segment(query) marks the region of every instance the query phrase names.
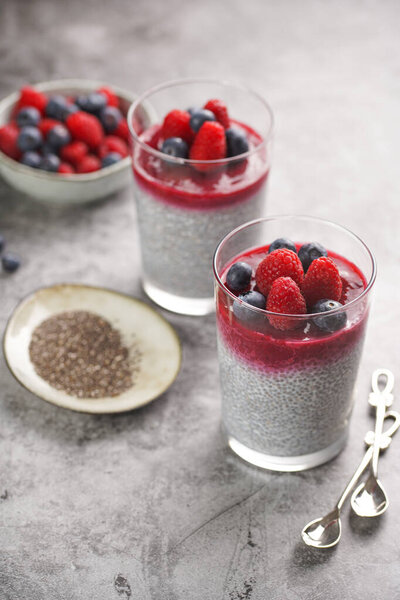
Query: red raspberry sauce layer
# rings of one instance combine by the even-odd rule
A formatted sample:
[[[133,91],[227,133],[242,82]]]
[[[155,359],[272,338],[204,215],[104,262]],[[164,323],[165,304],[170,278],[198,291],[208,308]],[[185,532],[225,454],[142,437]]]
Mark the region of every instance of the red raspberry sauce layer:
[[[266,181],[269,172],[266,163],[266,149],[254,153],[245,161],[234,161],[222,166],[210,173],[203,173],[198,171],[190,165],[176,165],[156,157],[142,149],[134,150],[133,171],[137,183],[157,199],[181,208],[207,210],[233,204],[246,200],[258,192]],[[146,144],[155,149],[159,149],[161,137],[161,125],[154,125],[142,134],[141,138]],[[245,131],[249,142],[250,150],[260,145],[262,139],[255,131],[240,123],[233,122],[235,126]]]
[[[348,311],[348,321],[345,328],[333,333],[326,333],[317,328],[311,321],[303,328],[286,332],[275,329],[270,325],[266,316],[262,315],[256,324],[246,324],[238,320],[232,312],[232,299],[218,287],[217,300],[217,321],[218,329],[223,341],[239,358],[257,368],[264,370],[280,371],[319,367],[324,363],[332,362],[353,349],[356,344],[362,341],[365,331],[368,313],[364,302]],[[342,279],[343,289],[341,303],[346,304],[358,297],[367,285],[365,277],[356,265],[337,254],[329,251],[328,255],[337,265]],[[268,253],[268,245],[260,248],[250,250],[237,257],[227,265],[222,274],[222,281],[225,281],[226,274],[231,264],[240,260],[247,262],[253,267],[253,272],[260,261]],[[298,249],[302,244],[296,244]]]

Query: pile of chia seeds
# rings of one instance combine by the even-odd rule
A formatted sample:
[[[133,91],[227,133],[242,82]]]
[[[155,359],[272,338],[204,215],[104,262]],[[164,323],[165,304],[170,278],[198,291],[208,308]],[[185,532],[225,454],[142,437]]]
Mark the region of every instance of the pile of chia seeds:
[[[133,386],[135,374],[139,369],[140,353],[135,349],[129,350],[122,342],[120,334],[110,323],[94,313],[83,311],[70,311],[60,313],[45,320],[34,329],[29,347],[29,355],[37,374],[56,389],[61,390],[72,396],[80,398],[97,398],[118,396]]]

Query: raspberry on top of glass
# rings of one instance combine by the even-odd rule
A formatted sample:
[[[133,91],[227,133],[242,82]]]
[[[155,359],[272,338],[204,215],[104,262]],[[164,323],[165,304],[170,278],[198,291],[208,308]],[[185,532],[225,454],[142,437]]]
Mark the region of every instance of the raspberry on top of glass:
[[[101,87],[97,91],[72,97],[59,94],[49,96],[30,86],[25,86],[20,90],[20,94],[9,123],[0,128],[0,150],[9,157],[29,167],[63,175],[89,173],[113,165],[129,155],[128,143],[129,137],[127,122],[120,105],[118,98],[110,87]]]
[[[266,181],[269,169],[269,163],[263,137],[260,133],[244,122],[235,119],[229,112],[229,108],[224,101],[218,98],[210,98],[201,106],[194,106],[184,109],[173,109],[166,114],[162,122],[151,125],[139,136],[139,141],[151,152],[139,151],[134,162],[134,173],[139,183],[149,189],[160,198],[180,206],[196,208],[210,208],[245,199],[258,192]]]
[[[267,245],[251,249],[243,253],[226,266],[221,278],[226,288],[237,297],[230,303],[221,289],[218,295],[218,319],[220,331],[230,347],[244,359],[250,359],[261,365],[275,365],[281,367],[283,362],[288,365],[293,361],[299,366],[299,359],[334,359],[363,336],[367,315],[362,306],[353,307],[353,303],[363,292],[367,285],[364,275],[353,262],[316,242],[297,243],[285,238],[279,238]]]

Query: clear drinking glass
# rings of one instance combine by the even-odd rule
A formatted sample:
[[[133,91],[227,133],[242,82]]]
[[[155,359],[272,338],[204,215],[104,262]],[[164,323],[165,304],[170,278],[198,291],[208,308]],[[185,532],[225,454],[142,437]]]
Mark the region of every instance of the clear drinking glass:
[[[376,274],[374,258],[367,246],[355,235],[341,226],[316,218],[292,216],[279,216],[254,221],[240,226],[225,237],[218,246],[214,258],[219,363],[222,394],[222,423],[229,445],[234,452],[252,464],[273,470],[288,471],[304,470],[322,464],[338,454],[345,444],[353,405],[354,390],[368,317],[370,297]],[[349,300],[343,307],[328,314],[340,314],[346,324],[336,332],[324,332],[316,326],[317,315],[285,316],[291,330],[282,331],[273,327],[269,319],[274,313],[253,307],[240,301],[225,285],[225,275],[229,266],[252,249],[264,247],[279,237],[286,237],[301,244],[318,240],[336,262]]]
[[[271,156],[272,113],[269,107],[261,97],[246,88],[224,82],[205,80],[183,80],[165,83],[143,94],[131,107],[128,116],[132,145],[132,158],[138,223],[142,260],[142,281],[145,292],[156,304],[178,313],[196,315],[205,314],[214,310],[212,271],[210,267],[216,245],[224,235],[245,221],[262,216]],[[250,150],[241,156],[212,161],[198,161],[172,157],[160,152],[161,125],[165,116],[173,109],[185,110],[194,106],[202,107],[211,98],[221,99],[228,107],[232,126],[244,130],[250,142]]]

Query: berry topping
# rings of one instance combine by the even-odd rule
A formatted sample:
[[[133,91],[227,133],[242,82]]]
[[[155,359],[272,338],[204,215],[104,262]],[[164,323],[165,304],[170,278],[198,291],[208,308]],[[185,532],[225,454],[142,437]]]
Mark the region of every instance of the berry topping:
[[[329,332],[335,332],[345,327],[347,320],[347,314],[343,311],[332,314],[321,315],[313,319],[314,324],[321,330]],[[341,308],[343,305],[338,301],[327,299],[321,299],[311,308],[311,313],[322,313]]]
[[[189,155],[191,160],[208,161],[223,159],[226,155],[226,147],[225,132],[221,124],[214,121],[206,121],[199,130],[191,147]],[[200,171],[207,171],[213,166],[207,165],[196,165],[196,169]]]
[[[4,254],[2,257],[2,264],[3,270],[10,273],[14,272],[19,268],[20,264],[20,260],[16,255],[12,254]]]
[[[21,154],[19,149],[17,143],[19,132],[18,128],[13,124],[7,124],[0,128],[0,150],[5,154],[11,158],[18,160]]]
[[[60,160],[58,156],[55,154],[49,153],[42,157],[39,167],[40,169],[51,172],[57,172],[59,168],[60,164]]]
[[[65,174],[63,175],[71,174],[75,173],[75,170],[71,164],[65,162],[61,162],[57,172],[60,174]]]
[[[37,126],[40,120],[41,116],[39,110],[34,107],[24,107],[17,113],[16,118],[16,122],[19,128],[27,126]]]
[[[230,290],[237,292],[243,291],[247,289],[250,283],[252,275],[252,269],[250,265],[244,262],[237,262],[232,265],[228,271],[226,278],[226,283]]]
[[[233,128],[228,128],[225,133],[226,134],[227,152],[227,156],[230,157],[236,156],[244,153],[249,150],[249,145],[247,140],[246,135],[237,129]]]
[[[71,141],[71,137],[69,132],[64,125],[57,125],[51,129],[48,133],[46,139],[47,144],[52,148],[57,150],[63,146],[67,145]]]
[[[42,135],[38,128],[31,126],[26,126],[21,129],[18,136],[17,141],[18,148],[23,152],[35,150],[41,146],[43,139]]]
[[[274,251],[267,255],[259,264],[256,271],[256,281],[258,289],[267,297],[272,285],[275,280],[282,277],[289,277],[293,279],[296,284],[300,287],[302,286],[304,277],[302,265],[297,255],[292,251],[286,248],[282,248]]]
[[[34,151],[28,151],[23,154],[21,159],[20,162],[25,165],[34,168],[39,168],[41,160],[41,157],[39,153]]]
[[[198,132],[204,123],[208,121],[216,121],[216,117],[215,117],[214,113],[209,110],[205,109],[195,109],[190,116],[190,127],[193,132]]]
[[[124,158],[128,156],[129,152],[127,144],[119,137],[110,135],[105,137],[103,142],[98,150],[98,154],[100,158],[102,158],[111,152],[116,152]]]
[[[280,277],[273,282],[267,301],[267,310],[272,312],[293,315],[306,314],[306,304],[298,286],[294,280],[290,277]],[[277,329],[284,331],[294,329],[300,324],[298,320],[287,317],[281,317],[274,315],[269,315],[268,319],[271,325]]]
[[[47,104],[47,97],[42,93],[36,90],[30,86],[26,86],[20,89],[20,97],[17,104],[17,108],[30,107],[36,107],[43,116],[45,112],[45,108]]]
[[[210,111],[214,114],[217,121],[220,122],[225,129],[229,128],[230,122],[227,108],[225,104],[222,100],[216,99],[211,99],[205,104],[204,108]]]
[[[101,163],[99,159],[94,155],[88,154],[78,163],[77,168],[77,173],[87,173],[96,171],[101,168]]]
[[[47,135],[50,130],[57,125],[63,124],[61,122],[52,118],[44,118],[39,122],[38,127],[42,134],[45,139]]]
[[[162,145],[161,150],[164,153],[174,157],[187,158],[189,150],[188,145],[184,140],[178,137],[172,137],[165,140]]]
[[[57,95],[50,97],[45,110],[46,117],[58,120],[63,121],[68,113],[68,107],[69,105],[66,98],[60,95]]]
[[[314,306],[318,300],[329,298],[336,301],[340,300],[342,292],[342,283],[338,269],[333,260],[327,257],[321,257],[312,261],[305,276],[302,291],[309,307]]]
[[[188,112],[176,109],[168,113],[165,118],[162,127],[162,137],[166,139],[174,137],[179,137],[189,144],[190,144],[193,138],[193,133],[190,127],[190,116]]]
[[[74,138],[85,143],[91,148],[95,148],[100,145],[103,139],[103,131],[101,125],[96,117],[83,111],[79,111],[68,116],[66,120],[66,124],[73,138]]]
[[[112,165],[118,162],[122,159],[122,157],[119,153],[113,152],[108,154],[102,159],[101,164],[102,168],[104,168]]]
[[[269,253],[270,253],[277,249],[286,248],[296,253],[297,253],[296,247],[295,245],[290,239],[286,238],[278,238],[271,243],[269,247]]]
[[[70,163],[75,166],[79,163],[88,152],[88,146],[84,142],[78,141],[74,141],[62,147],[60,151],[60,155],[61,159],[65,162]]]
[[[299,250],[298,255],[303,265],[304,271],[306,273],[312,261],[318,258],[327,256],[327,251],[322,245],[317,242],[310,242],[312,243],[307,243],[301,246]]]
[[[102,94],[105,96],[108,107],[109,106],[119,107],[119,102],[118,98],[112,90],[108,87],[105,86],[98,89],[97,92]]]
[[[255,320],[259,316],[256,312],[251,310],[246,307],[246,304],[260,309],[266,309],[266,298],[260,293],[256,291],[250,291],[242,295],[238,296],[238,300],[235,300],[233,306],[233,311],[236,317],[240,320],[247,322],[251,322]],[[239,302],[240,299],[243,302]]]
[[[101,110],[100,115],[100,120],[102,124],[104,129],[107,133],[111,133],[116,130],[120,121],[121,121],[123,117],[122,114],[118,108],[111,106],[107,106]]]
[[[94,114],[98,114],[105,107],[107,103],[107,99],[105,95],[101,93],[96,92],[92,92],[91,94],[78,96],[76,100],[76,103],[81,110]]]

